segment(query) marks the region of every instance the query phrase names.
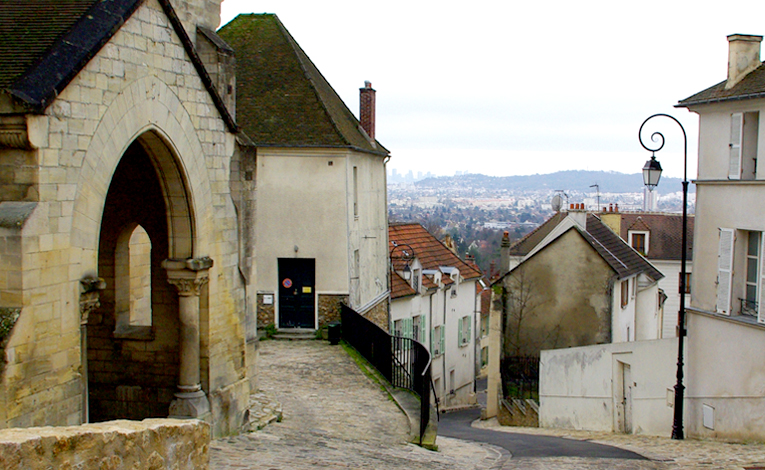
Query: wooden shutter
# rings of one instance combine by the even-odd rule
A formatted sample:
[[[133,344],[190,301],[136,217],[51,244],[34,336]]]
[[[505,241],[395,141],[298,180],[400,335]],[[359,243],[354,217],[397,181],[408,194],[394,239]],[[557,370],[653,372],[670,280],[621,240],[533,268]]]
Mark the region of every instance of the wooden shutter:
[[[471,316],[467,316],[466,318],[468,318],[467,325],[468,325],[466,338],[466,342],[468,345],[471,341],[472,337],[472,327],[473,321]]]
[[[444,352],[445,344],[445,329],[442,325],[442,327],[440,330],[440,353],[442,354],[446,353]]]
[[[758,323],[765,323],[765,307],[762,306],[765,302],[765,296],[763,296],[763,289],[765,289],[765,266],[762,265],[765,264],[765,231],[761,235],[761,245],[759,255],[760,280],[758,288]]]
[[[435,328],[431,328],[430,341],[430,352],[432,356],[436,356],[435,355]]]
[[[730,315],[732,274],[733,252],[735,237],[734,229],[720,228],[718,259],[717,312]]]
[[[743,113],[733,113],[731,117],[730,142],[729,147],[729,179],[733,179],[737,180],[741,178],[742,156],[743,124]]]

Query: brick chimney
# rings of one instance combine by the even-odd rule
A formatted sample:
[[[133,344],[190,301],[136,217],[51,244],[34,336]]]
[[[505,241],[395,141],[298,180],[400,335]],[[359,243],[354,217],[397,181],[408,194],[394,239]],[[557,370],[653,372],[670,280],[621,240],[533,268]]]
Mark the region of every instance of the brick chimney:
[[[369,137],[373,140],[375,139],[375,95],[376,91],[372,88],[371,82],[365,80],[363,88],[360,88],[360,122],[362,127]]]
[[[509,255],[510,247],[509,232],[504,230],[503,235],[501,242],[500,254],[501,258],[500,263],[500,270],[499,275],[502,276],[508,272],[510,268],[510,262]]]
[[[761,65],[760,54],[760,45],[764,36],[746,35],[735,34],[727,37],[729,44],[728,77],[725,87],[726,90],[732,88],[744,78],[750,72]]]

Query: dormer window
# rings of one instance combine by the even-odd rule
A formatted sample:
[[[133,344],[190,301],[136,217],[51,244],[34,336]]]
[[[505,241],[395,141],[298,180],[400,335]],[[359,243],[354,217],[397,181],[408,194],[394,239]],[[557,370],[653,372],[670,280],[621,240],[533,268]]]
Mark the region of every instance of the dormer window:
[[[628,238],[628,242],[633,248],[644,256],[647,255],[649,247],[649,232],[645,231],[629,231]]]

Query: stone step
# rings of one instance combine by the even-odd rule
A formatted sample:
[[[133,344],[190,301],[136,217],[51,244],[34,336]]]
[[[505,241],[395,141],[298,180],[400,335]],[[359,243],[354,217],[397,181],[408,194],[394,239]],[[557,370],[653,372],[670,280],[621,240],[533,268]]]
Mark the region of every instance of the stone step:
[[[280,340],[288,340],[292,341],[297,340],[312,340],[316,339],[316,330],[310,329],[279,329],[272,337],[273,339]]]

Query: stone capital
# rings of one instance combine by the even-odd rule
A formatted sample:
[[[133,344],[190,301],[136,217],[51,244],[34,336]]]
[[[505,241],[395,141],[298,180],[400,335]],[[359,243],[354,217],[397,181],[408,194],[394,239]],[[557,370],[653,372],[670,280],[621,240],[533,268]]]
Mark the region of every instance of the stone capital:
[[[176,287],[180,296],[199,296],[201,288],[208,282],[208,272],[213,263],[212,259],[206,257],[202,258],[180,260],[170,259],[163,261],[162,265],[167,272],[169,283]]]

